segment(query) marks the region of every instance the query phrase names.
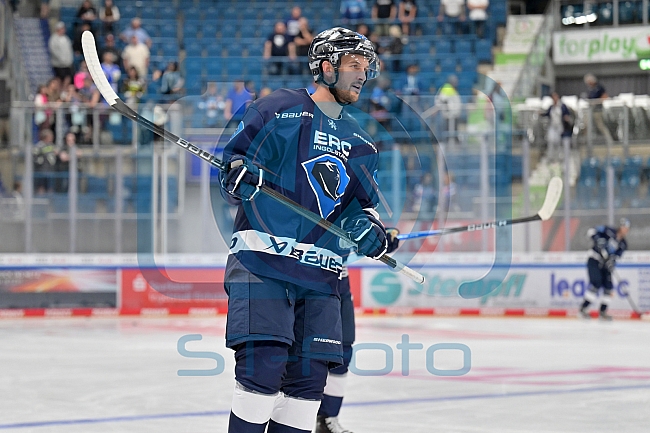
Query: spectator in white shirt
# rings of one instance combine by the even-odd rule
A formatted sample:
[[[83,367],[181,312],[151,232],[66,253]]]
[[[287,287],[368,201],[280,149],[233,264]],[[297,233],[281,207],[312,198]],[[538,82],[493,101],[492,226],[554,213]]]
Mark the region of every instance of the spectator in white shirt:
[[[136,69],[140,77],[146,77],[148,71],[150,56],[150,52],[147,46],[139,41],[136,35],[132,35],[130,40],[130,44],[125,47],[122,53],[123,65],[125,70],[128,70],[132,65]]]
[[[442,23],[443,34],[447,35],[451,35],[459,33],[464,33],[464,24],[466,20],[465,7],[465,0],[441,0],[438,16],[438,21]]]
[[[469,10],[469,19],[473,24],[475,34],[480,38],[485,38],[485,24],[488,16],[487,11],[489,4],[489,0],[467,0],[467,6]]]
[[[56,32],[52,34],[49,40],[48,45],[51,61],[55,76],[59,78],[65,88],[71,82],[73,74],[72,66],[73,64],[74,58],[72,42],[66,33],[65,23],[59,22],[56,26]]]

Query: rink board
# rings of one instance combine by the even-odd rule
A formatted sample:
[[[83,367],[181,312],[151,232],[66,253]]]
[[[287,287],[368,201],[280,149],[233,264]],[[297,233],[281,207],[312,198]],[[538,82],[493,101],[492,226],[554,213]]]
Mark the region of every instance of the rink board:
[[[490,273],[492,256],[488,254],[448,254],[418,255],[409,264],[427,277],[424,285],[419,285],[374,261],[364,260],[350,265],[350,279],[357,312],[369,314],[523,316],[575,316],[588,284],[584,253],[550,253],[518,254],[509,265]],[[51,308],[33,307],[0,309],[0,317],[144,315],[148,316],[224,314],[227,310],[227,297],[223,287],[225,256],[207,255],[197,256],[181,255],[146,261],[134,255],[16,255],[0,257],[0,279],[6,278],[0,287],[6,295],[14,291],[30,291],[36,296],[58,290],[83,292],[92,291],[115,292],[116,308],[76,305]],[[635,317],[625,296],[627,292],[641,311],[650,311],[650,252],[633,252],[628,254],[617,270],[621,280],[614,278],[614,296],[609,310],[617,317]],[[473,299],[463,299],[457,295],[461,283],[480,289],[487,285],[492,290],[489,295]],[[28,278],[40,275],[57,275],[48,279]],[[56,281],[66,283],[57,289]]]

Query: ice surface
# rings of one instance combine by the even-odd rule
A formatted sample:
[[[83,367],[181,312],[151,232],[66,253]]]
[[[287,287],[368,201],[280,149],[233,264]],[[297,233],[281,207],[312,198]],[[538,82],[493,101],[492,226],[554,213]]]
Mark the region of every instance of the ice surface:
[[[608,323],[567,319],[428,317],[374,317],[357,318],[357,342],[374,344],[376,348],[361,350],[355,361],[356,372],[385,369],[387,352],[394,361],[391,373],[381,376],[349,375],[348,392],[340,417],[342,425],[356,432],[482,432],[486,433],[561,432],[650,432],[650,322],[620,320]],[[0,431],[21,432],[225,432],[233,384],[233,353],[223,346],[225,318],[121,318],[0,319]],[[471,352],[471,368],[468,374],[455,377],[440,377],[427,371],[426,349],[440,343],[465,344]],[[188,342],[186,348],[191,351],[218,352],[225,360],[224,372],[218,375],[193,377],[179,376],[178,370],[216,368],[216,360],[182,357],[176,348],[180,337],[200,333],[203,340]],[[461,370],[464,361],[461,350],[437,350],[428,369]],[[424,348],[409,351],[408,376],[402,362],[404,352],[396,347],[405,339]]]

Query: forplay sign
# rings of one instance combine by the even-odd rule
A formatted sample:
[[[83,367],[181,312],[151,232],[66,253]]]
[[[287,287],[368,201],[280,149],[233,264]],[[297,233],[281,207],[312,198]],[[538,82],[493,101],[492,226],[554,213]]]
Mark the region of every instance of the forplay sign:
[[[629,27],[627,28],[614,28],[591,30],[563,31],[555,32],[553,36],[553,57],[556,65],[565,64],[573,64],[636,61],[650,56],[650,30],[646,27]]]

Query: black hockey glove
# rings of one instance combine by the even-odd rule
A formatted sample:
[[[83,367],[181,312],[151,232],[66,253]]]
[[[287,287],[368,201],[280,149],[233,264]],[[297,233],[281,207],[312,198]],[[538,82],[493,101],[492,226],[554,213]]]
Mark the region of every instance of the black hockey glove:
[[[353,241],[358,245],[357,251],[358,253],[374,259],[378,259],[386,253],[388,247],[386,231],[380,221],[369,215],[365,214],[351,218],[346,221],[344,228],[348,233]]]
[[[240,155],[233,155],[229,160],[227,164],[228,170],[224,178],[222,178],[222,187],[227,194],[237,199],[248,201],[253,199],[259,192],[263,182],[263,176],[264,172],[245,157]]]
[[[399,230],[396,228],[386,228],[387,238],[388,247],[387,248],[387,253],[391,253],[398,249],[399,245],[399,240],[397,237],[398,233],[399,235]]]

